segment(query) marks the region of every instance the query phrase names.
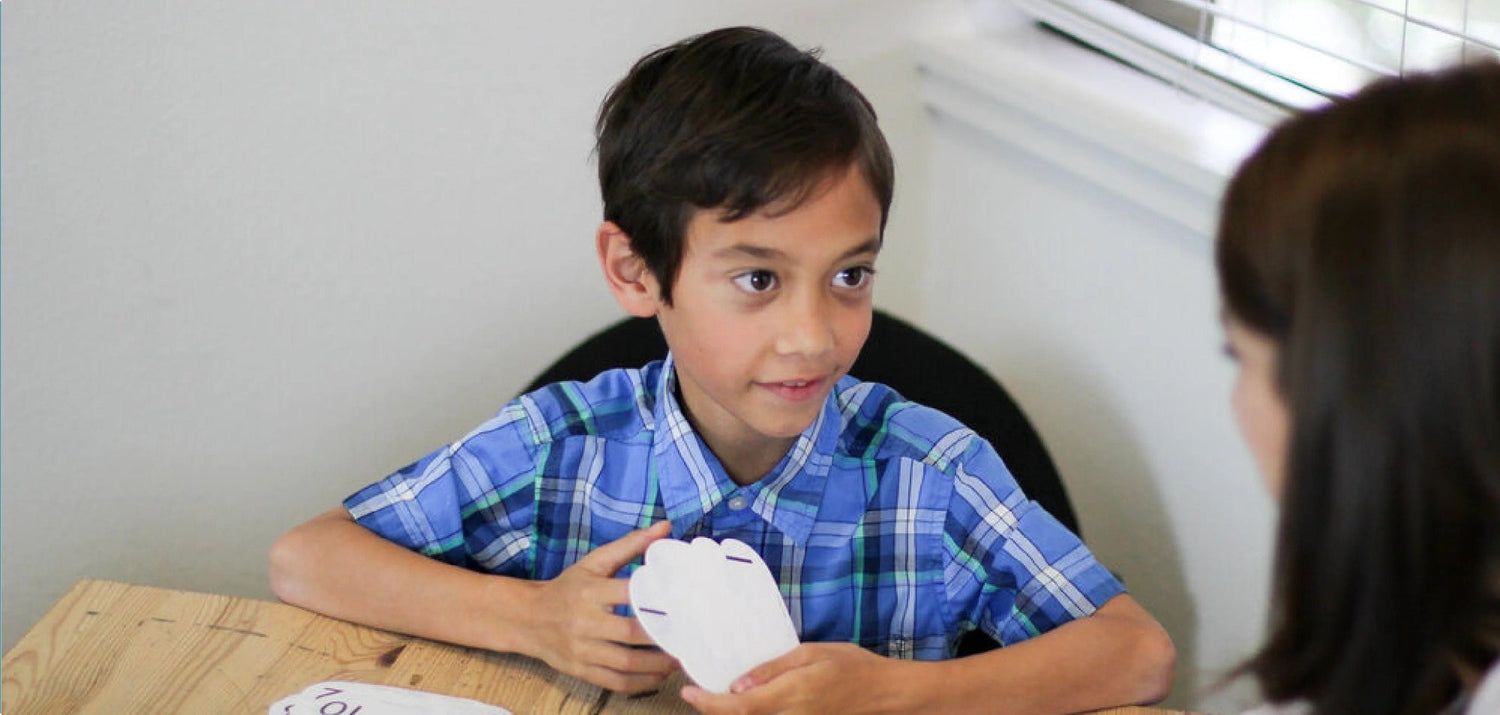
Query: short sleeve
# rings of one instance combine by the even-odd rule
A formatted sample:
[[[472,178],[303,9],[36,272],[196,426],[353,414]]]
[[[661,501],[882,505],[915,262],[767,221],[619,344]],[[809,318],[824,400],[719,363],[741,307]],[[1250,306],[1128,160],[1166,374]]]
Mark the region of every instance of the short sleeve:
[[[343,503],[355,521],[386,539],[414,551],[456,565],[488,572],[523,577],[529,575],[528,554],[531,548],[536,464],[546,445],[536,437],[521,401],[512,403],[460,441],[430,453],[414,463],[349,496]]]
[[[944,574],[949,606],[960,627],[978,626],[1001,644],[1013,644],[1090,614],[1114,596],[1124,592],[1123,586],[1094,556],[1078,537],[1022,492],[1012,475],[987,441],[975,436],[962,457],[951,468],[955,470],[954,491],[944,532],[950,558]]]

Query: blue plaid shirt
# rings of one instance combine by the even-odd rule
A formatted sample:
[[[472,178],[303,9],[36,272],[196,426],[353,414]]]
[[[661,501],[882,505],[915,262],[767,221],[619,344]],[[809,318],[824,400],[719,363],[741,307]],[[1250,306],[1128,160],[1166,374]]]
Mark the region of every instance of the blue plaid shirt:
[[[819,415],[767,477],[744,488],[735,484],[687,421],[676,397],[671,357],[640,369],[609,370],[587,383],[559,382],[518,398],[468,436],[357,492],[344,502],[354,519],[387,539],[437,559],[472,569],[534,580],[553,578],[594,548],[666,518],[675,538],[736,538],[757,549],[775,576],[802,641],[850,641],[888,656],[929,660],[950,657],[959,635],[977,626],[1003,644],[1012,644],[1088,614],[1124,589],[1076,537],[1023,493],[989,443],[939,411],[905,401],[887,386],[843,378]]]

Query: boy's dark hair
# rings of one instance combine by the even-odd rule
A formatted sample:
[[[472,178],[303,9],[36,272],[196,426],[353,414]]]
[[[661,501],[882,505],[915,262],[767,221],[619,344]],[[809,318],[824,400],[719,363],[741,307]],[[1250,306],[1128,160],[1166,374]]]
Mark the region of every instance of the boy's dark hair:
[[[660,283],[664,303],[671,304],[671,292],[685,248],[685,228],[697,209],[718,209],[722,222],[734,221],[764,209],[782,213],[794,210],[834,172],[857,164],[881,206],[883,230],[892,197],[894,174],[891,156],[871,105],[849,81],[818,59],[817,51],[801,51],[774,33],[757,28],[733,27],[702,34],[650,53],[638,61],[603,101],[596,126],[597,150],[604,216],[630,237],[632,248]]]
[[[1229,316],[1272,340],[1277,348],[1277,381],[1290,418],[1267,645],[1247,665],[1272,701],[1306,700],[1317,713],[1430,713],[1444,710],[1463,691],[1466,674],[1484,672],[1500,653],[1500,63],[1484,64],[1378,82],[1346,101],[1294,118],[1276,129],[1231,180],[1223,204],[1215,258]]]

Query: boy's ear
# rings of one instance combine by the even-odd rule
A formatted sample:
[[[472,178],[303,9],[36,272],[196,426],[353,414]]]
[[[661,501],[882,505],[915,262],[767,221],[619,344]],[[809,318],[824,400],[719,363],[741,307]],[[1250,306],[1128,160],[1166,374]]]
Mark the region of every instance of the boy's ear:
[[[611,291],[621,306],[631,315],[638,317],[653,317],[659,309],[659,287],[654,276],[640,256],[633,251],[630,238],[618,225],[606,220],[599,227],[596,237],[596,246],[603,273]]]

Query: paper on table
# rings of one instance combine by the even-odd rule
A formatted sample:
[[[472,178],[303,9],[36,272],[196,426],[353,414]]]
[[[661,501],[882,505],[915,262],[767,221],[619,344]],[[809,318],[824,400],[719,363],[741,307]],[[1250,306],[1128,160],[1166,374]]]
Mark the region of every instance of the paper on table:
[[[284,698],[269,706],[268,715],[513,715],[507,709],[473,700],[396,687],[341,681],[324,681],[310,686],[299,693]]]
[[[643,565],[630,576],[630,601],[643,628],[659,646],[678,659],[689,677],[706,690],[724,694],[736,678],[758,665],[794,649],[800,642],[775,582],[763,560],[747,544],[731,538],[719,543],[699,536],[690,543],[671,539],[657,540],[648,547]]]

